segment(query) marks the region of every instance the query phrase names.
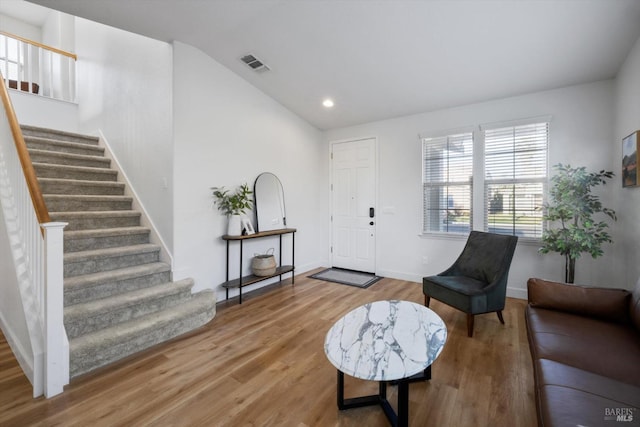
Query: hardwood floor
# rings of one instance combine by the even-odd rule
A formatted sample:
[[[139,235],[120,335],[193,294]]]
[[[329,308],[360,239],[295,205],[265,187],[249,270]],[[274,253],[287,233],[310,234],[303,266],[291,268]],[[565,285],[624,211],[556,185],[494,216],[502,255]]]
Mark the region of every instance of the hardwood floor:
[[[376,300],[400,299],[423,303],[421,284],[384,278],[366,290],[306,278],[307,274],[296,277],[295,286],[283,283],[260,295],[247,295],[242,305],[220,304],[215,319],[200,330],[73,381],[63,394],[51,399],[33,399],[31,386],[17,364],[4,338],[0,334],[0,426],[147,426],[388,426],[381,408],[371,407],[338,411],[336,404],[336,371],[324,356],[323,345],[326,332],[337,319],[359,305]],[[474,337],[467,338],[465,315],[435,300],[431,300],[431,308],[443,318],[448,328],[448,339],[443,351],[433,366],[433,377],[429,382],[410,384],[410,426],[484,426],[532,427],[536,425],[532,368],[524,322],[525,301],[508,298],[504,316],[506,325],[501,325],[495,314],[476,316]],[[345,397],[376,392],[378,385],[346,376]],[[397,387],[389,387],[390,400],[395,407]]]

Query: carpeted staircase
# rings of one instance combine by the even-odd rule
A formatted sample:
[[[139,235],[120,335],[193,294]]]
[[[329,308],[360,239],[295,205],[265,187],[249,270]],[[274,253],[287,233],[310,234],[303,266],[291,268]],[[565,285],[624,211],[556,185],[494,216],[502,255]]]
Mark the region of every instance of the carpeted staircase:
[[[110,160],[104,157],[104,149],[98,145],[98,138],[26,126],[21,127],[52,221],[68,222],[64,235],[64,321],[70,344],[70,374],[72,378],[197,328],[209,322],[215,316],[215,295],[211,290],[192,294],[193,279],[171,282],[171,266],[160,261],[160,247],[149,242],[150,230],[141,226],[141,213],[132,209],[132,198],[125,195],[125,184],[117,181],[117,171],[110,169]]]

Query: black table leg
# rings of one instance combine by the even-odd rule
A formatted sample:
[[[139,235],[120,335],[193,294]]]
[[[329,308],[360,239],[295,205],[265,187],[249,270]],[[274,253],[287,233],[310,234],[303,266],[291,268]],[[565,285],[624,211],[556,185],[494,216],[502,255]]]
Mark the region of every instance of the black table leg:
[[[291,234],[292,238],[292,267],[293,269],[291,273],[292,275],[291,277],[292,281],[292,285],[294,284],[295,280],[295,233],[293,233]]]
[[[337,373],[337,407],[341,410],[367,406],[379,405],[381,401],[381,397],[379,394],[345,399],[344,396],[344,373],[338,370]],[[386,394],[386,384],[384,384],[385,396]]]
[[[408,427],[409,409],[409,382],[403,380],[398,383],[398,404],[397,423],[397,427]]]
[[[244,241],[240,240],[240,250],[239,271],[239,304],[242,304],[242,284],[243,264],[243,242]]]
[[[337,405],[339,410],[343,410],[347,408],[344,407],[344,374],[340,371],[338,369],[337,374]]]
[[[337,373],[337,405],[340,410],[369,406],[380,405],[389,421],[392,426],[397,427],[408,427],[409,401],[409,383],[412,382],[408,379],[397,381],[398,387],[398,410],[397,414],[393,409],[387,398],[387,382],[383,381],[379,381],[379,391],[377,395],[364,396],[344,399],[344,373],[338,370]]]
[[[229,240],[227,240],[226,243],[226,277],[225,282],[228,282],[229,280]],[[229,289],[227,286],[226,291],[226,300],[230,299],[229,298]]]
[[[405,379],[403,380],[410,383],[417,382],[425,381],[431,379],[431,365],[430,365],[421,372]],[[398,380],[394,380],[389,383],[392,385],[398,385],[399,381]]]

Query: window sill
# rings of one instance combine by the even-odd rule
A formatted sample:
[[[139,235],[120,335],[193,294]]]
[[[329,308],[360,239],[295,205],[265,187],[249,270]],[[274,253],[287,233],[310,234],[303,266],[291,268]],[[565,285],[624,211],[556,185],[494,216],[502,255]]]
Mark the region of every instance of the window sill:
[[[422,239],[430,239],[451,240],[464,240],[468,239],[469,233],[430,233],[422,232],[417,235]]]
[[[422,239],[427,239],[450,240],[464,240],[468,239],[469,233],[430,233],[422,232],[417,235]],[[542,243],[541,239],[537,238],[525,237],[519,237],[518,241],[518,245],[530,246],[537,247],[542,247]],[[482,231],[481,229],[476,231]]]

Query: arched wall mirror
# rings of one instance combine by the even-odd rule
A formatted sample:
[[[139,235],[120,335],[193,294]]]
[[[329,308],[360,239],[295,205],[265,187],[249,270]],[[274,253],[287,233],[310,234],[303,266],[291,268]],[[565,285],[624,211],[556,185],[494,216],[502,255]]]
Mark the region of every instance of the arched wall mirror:
[[[281,229],[286,228],[286,219],[284,197],[283,187],[277,176],[266,171],[258,176],[254,184],[254,191],[257,227],[258,232]]]

